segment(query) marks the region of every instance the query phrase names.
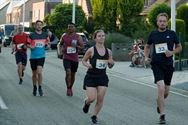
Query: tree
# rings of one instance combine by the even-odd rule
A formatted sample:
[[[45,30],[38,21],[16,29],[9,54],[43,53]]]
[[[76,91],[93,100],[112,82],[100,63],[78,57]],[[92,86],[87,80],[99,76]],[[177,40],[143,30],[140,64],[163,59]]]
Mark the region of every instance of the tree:
[[[188,32],[188,13],[187,15],[188,11],[188,6],[185,4],[180,5],[177,9],[177,18],[180,19],[184,20],[185,22],[186,35],[186,39],[188,42],[188,34],[187,36]]]
[[[142,10],[144,5],[144,1],[142,0],[118,0],[118,12],[120,16],[120,20],[119,18],[121,25],[121,32],[122,32],[127,35],[130,36],[131,36],[131,33],[135,31],[135,29],[134,25],[135,21],[134,17],[136,17]]]
[[[149,13],[148,18],[149,18],[149,22],[154,26],[157,27],[156,19],[158,14],[161,13],[167,13],[169,18],[170,18],[171,15],[170,14],[171,9],[170,8],[167,4],[163,3],[164,4],[159,4],[154,7]]]
[[[61,33],[66,31],[67,27],[67,24],[71,22],[72,20],[72,4],[58,4],[55,8],[55,9],[54,13],[53,13],[46,17],[44,21],[50,25],[56,26],[57,27],[56,32],[57,30],[57,34]],[[81,26],[83,27],[85,25],[86,21],[85,13],[84,12],[80,6],[76,5],[76,16],[75,18],[76,26]]]

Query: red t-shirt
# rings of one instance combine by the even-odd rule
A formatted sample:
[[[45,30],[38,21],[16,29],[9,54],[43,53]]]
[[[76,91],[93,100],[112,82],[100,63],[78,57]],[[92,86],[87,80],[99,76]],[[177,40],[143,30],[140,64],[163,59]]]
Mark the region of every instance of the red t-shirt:
[[[14,43],[16,47],[16,51],[22,52],[26,52],[26,49],[22,49],[22,46],[26,44],[28,36],[26,33],[22,33],[24,34],[16,34],[13,38],[13,43]]]
[[[63,53],[63,58],[68,60],[72,60],[73,61],[78,62],[79,58],[78,57],[78,49],[76,47],[72,46],[72,42],[74,42],[74,43],[79,45],[83,45],[83,42],[79,40],[79,35],[75,33],[76,34],[74,34],[70,36],[71,35],[65,34],[63,37],[64,45],[65,49]]]

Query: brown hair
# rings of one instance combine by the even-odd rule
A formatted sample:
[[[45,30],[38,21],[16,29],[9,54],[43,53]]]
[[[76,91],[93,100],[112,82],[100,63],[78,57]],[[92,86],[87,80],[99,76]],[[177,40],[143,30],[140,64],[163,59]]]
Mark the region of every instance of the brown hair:
[[[100,29],[98,30],[96,30],[93,35],[93,38],[94,40],[99,32],[104,32],[104,30]]]
[[[167,21],[168,19],[168,14],[166,13],[159,13],[157,16],[156,20],[158,20],[159,17],[162,16],[166,17]]]
[[[38,20],[34,23],[37,24],[39,22],[43,24],[43,21],[39,20]]]

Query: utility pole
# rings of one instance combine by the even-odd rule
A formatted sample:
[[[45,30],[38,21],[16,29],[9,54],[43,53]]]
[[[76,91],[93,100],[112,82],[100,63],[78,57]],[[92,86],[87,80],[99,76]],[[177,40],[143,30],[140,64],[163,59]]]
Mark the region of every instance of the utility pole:
[[[75,23],[75,13],[76,7],[75,9],[76,4],[76,0],[73,0],[73,4],[72,15],[72,23],[76,24]]]
[[[176,0],[171,0],[171,30],[176,31],[176,16],[175,18],[176,14]]]

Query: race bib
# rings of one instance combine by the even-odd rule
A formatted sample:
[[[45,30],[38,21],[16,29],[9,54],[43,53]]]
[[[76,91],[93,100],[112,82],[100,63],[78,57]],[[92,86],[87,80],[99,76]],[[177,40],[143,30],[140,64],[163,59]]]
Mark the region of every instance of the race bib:
[[[162,53],[164,53],[168,50],[167,43],[160,43],[162,44],[157,44],[155,45],[155,49],[157,54]]]
[[[99,69],[105,69],[107,66],[107,60],[103,60],[97,59],[96,64],[96,68]]]
[[[38,41],[40,42],[35,42],[35,47],[42,48],[44,47],[44,42],[42,42]]]
[[[22,49],[22,46],[25,44],[23,43],[19,44],[17,44],[17,49]]]
[[[67,54],[77,53],[76,52],[76,48],[74,47],[67,47]]]

